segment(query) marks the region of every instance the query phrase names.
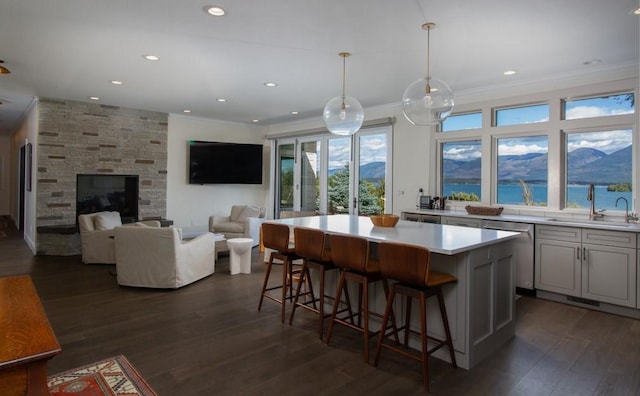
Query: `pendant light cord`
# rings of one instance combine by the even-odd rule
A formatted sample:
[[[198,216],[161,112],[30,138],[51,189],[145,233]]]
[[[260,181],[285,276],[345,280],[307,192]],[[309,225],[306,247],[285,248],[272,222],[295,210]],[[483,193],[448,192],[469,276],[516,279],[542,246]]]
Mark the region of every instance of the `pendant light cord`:
[[[343,111],[344,110],[346,109],[345,98],[345,94],[346,90],[345,85],[346,87],[346,57],[350,56],[350,53],[346,52],[343,52],[339,54],[343,59],[343,63],[342,84],[342,103],[341,107]]]
[[[430,72],[430,32],[431,28],[429,26],[427,29],[427,75],[426,77],[427,81],[427,85],[429,85],[430,77],[431,79]]]

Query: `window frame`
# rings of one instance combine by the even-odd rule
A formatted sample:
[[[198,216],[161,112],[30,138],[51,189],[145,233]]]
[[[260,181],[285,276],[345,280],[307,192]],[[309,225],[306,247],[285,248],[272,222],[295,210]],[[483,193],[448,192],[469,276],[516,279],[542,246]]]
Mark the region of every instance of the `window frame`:
[[[617,117],[622,115],[633,114],[637,112],[637,107],[635,104],[635,100],[637,100],[637,94],[632,90],[624,90],[616,92],[608,92],[595,94],[591,95],[587,95],[568,97],[561,98],[560,111],[560,119],[563,121],[569,121],[582,120],[594,118],[611,117]],[[624,95],[626,94],[630,94],[634,95],[634,112],[630,113],[613,115],[608,115],[589,117],[566,119],[566,105],[567,101],[575,101],[584,100],[605,98],[606,97],[620,95]]]
[[[537,213],[541,215],[554,212],[565,213],[572,216],[585,214],[584,209],[566,208],[565,182],[566,178],[563,136],[564,131],[575,131],[631,129],[634,143],[632,164],[633,206],[629,210],[638,209],[636,202],[640,202],[640,170],[636,170],[640,156],[640,130],[640,116],[637,103],[634,107],[634,113],[609,116],[567,120],[561,119],[562,99],[567,98],[585,98],[630,93],[637,99],[639,90],[638,77],[627,79],[591,84],[522,96],[489,100],[480,104],[476,102],[465,103],[458,99],[456,114],[473,112],[480,108],[483,114],[483,127],[479,129],[462,130],[433,133],[432,138],[431,154],[433,159],[432,166],[436,167],[433,185],[435,193],[442,194],[442,143],[466,140],[482,140],[481,205],[500,205],[517,214],[524,210],[529,214]],[[507,137],[524,137],[546,134],[548,139],[548,176],[547,207],[497,204],[497,144],[495,139]],[[504,126],[494,126],[494,109],[526,106],[545,103],[549,104],[549,122],[543,122]],[[447,205],[454,210],[464,210],[464,204],[452,202]],[[621,215],[612,210],[609,215]]]
[[[492,127],[502,128],[515,126],[537,124],[548,123],[551,118],[551,104],[547,101],[540,102],[536,102],[520,104],[517,104],[509,106],[496,107],[492,108],[491,121]],[[502,125],[498,125],[498,112],[502,110],[527,109],[526,108],[536,107],[538,106],[547,106],[549,110],[548,119],[545,121],[528,122],[513,124]]]

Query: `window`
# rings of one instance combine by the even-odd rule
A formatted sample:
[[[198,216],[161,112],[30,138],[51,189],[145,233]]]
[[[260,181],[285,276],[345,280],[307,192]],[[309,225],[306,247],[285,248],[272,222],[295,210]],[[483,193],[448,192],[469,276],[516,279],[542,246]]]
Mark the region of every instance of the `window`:
[[[630,114],[634,113],[634,106],[635,98],[633,93],[620,94],[571,100],[567,99],[563,100],[563,112],[565,120],[570,120],[606,116],[626,114]]]
[[[549,104],[538,104],[536,105],[532,105],[516,107],[502,108],[495,110],[495,126],[504,126],[525,124],[534,123],[545,122],[549,121]]]
[[[547,206],[547,184],[548,174],[547,170],[548,158],[548,136],[536,136],[534,137],[512,138],[503,138],[497,139],[497,202],[501,204],[536,206]]]
[[[441,166],[442,172],[441,190],[443,196],[451,197],[452,200],[469,201],[481,201],[481,140],[473,140],[471,141],[447,142],[441,145],[441,154],[442,162]]]
[[[587,208],[591,205],[587,198],[588,185],[592,183],[595,185],[595,209],[616,210],[615,202],[620,197],[626,198],[631,205],[632,201],[632,129],[593,132],[571,133],[566,133],[566,184],[565,188],[566,198],[566,207],[573,208]]]
[[[468,113],[448,116],[443,122],[442,125],[442,132],[455,131],[459,130],[480,129],[482,126],[482,112],[474,112],[472,113]]]

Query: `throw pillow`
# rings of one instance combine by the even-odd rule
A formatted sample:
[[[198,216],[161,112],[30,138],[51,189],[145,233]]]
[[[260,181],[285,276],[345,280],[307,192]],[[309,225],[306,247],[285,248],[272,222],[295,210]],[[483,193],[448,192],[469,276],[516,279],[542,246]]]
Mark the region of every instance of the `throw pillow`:
[[[119,212],[112,211],[114,212],[103,212],[99,214],[94,217],[94,228],[97,230],[109,230],[122,225],[122,224]]]
[[[243,222],[247,219],[251,217],[258,217],[260,213],[260,208],[253,206],[245,206],[237,221],[239,222]]]
[[[233,205],[231,209],[230,217],[230,221],[234,222],[238,222],[242,220],[239,220],[239,219],[245,207],[244,205]]]

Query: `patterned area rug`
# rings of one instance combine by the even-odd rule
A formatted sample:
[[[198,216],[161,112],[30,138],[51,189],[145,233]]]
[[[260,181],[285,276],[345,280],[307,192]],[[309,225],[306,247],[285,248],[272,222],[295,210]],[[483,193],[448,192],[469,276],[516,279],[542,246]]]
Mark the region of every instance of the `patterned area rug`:
[[[136,395],[145,396],[158,396],[144,380],[138,372],[123,355],[117,356],[48,377],[48,385],[51,396],[132,396]]]

